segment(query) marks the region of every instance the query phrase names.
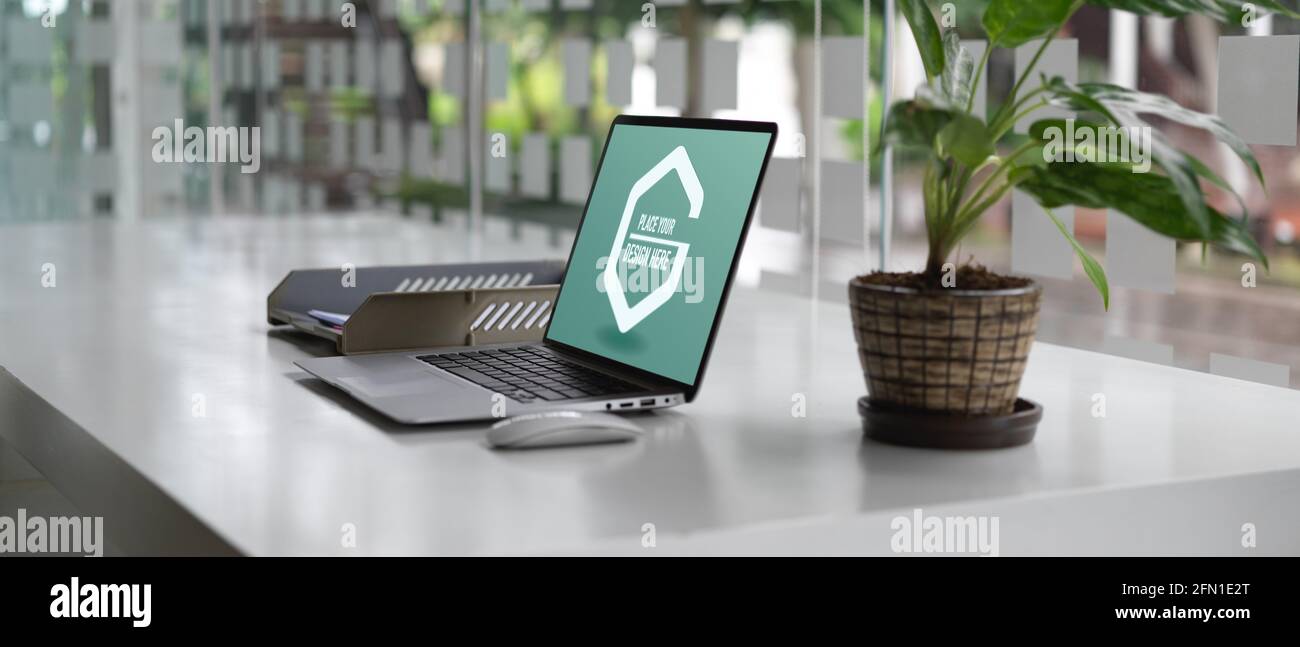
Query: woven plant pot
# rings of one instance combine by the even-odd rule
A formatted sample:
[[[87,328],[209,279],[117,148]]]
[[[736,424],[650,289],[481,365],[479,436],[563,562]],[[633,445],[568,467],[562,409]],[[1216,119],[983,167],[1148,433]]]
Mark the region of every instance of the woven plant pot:
[[[1011,414],[1037,326],[1043,288],[1035,282],[1024,287],[996,290],[925,290],[867,283],[855,278],[849,285],[849,298],[859,355],[872,403],[951,415],[982,416]]]

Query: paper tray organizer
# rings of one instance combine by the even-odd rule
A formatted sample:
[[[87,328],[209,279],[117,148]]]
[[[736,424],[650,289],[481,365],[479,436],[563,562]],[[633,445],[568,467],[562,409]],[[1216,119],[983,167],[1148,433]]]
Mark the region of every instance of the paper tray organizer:
[[[355,287],[343,286],[344,273],[338,268],[291,271],[267,297],[267,320],[272,325],[291,325],[298,330],[334,341],[340,354],[351,354],[536,340],[540,339],[549,320],[565,265],[563,260],[355,268]],[[307,313],[314,310],[350,315],[340,330],[322,322]]]

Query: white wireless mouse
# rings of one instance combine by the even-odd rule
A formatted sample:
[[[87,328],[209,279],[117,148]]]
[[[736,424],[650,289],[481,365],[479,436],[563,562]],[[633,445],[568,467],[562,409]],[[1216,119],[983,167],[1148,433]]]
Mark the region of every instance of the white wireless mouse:
[[[622,442],[633,440],[641,436],[643,432],[638,426],[616,415],[596,412],[551,411],[516,416],[501,421],[493,425],[487,434],[487,440],[492,447],[502,449],[519,449]]]

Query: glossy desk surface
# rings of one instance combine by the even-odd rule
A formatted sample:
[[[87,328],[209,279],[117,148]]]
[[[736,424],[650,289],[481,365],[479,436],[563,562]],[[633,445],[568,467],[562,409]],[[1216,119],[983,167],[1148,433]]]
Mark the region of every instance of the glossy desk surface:
[[[295,368],[293,359],[333,353],[330,344],[267,327],[265,295],[290,268],[470,260],[476,245],[462,230],[378,215],[365,217],[14,225],[0,228],[0,364],[139,474],[140,483],[126,483],[76,450],[79,432],[55,433],[0,412],[0,435],[89,514],[103,514],[109,535],[149,534],[154,543],[120,542],[168,549],[169,529],[114,525],[115,519],[148,519],[137,493],[154,487],[239,553],[256,554],[511,554],[643,551],[644,524],[654,524],[657,549],[708,552],[889,552],[884,539],[866,539],[854,525],[923,507],[975,514],[1015,514],[1026,508],[1094,515],[1096,524],[1120,523],[1119,509],[1072,503],[1092,493],[1123,496],[1229,476],[1233,485],[1196,494],[1236,511],[1256,494],[1297,490],[1300,461],[1300,392],[1043,344],[1035,347],[1021,394],[1045,405],[1036,442],[1020,448],[979,452],[926,451],[864,441],[854,403],[864,392],[845,306],[737,285],[698,401],[678,409],[633,418],[649,431],[643,441],[626,445],[502,453],[484,447],[484,426],[404,428],[381,418]],[[561,257],[569,247],[546,231],[525,229],[481,247],[480,260]],[[1244,512],[1280,524],[1271,551],[1300,552],[1293,510]],[[1223,537],[1189,539],[1178,552],[1233,554],[1241,518],[1231,516]],[[1070,552],[1173,551],[1172,544],[1098,544],[1076,537]],[[787,529],[825,526],[815,542]],[[46,262],[56,268],[56,286],[41,286]],[[344,546],[345,527],[355,531],[355,546]],[[195,395],[202,395],[205,416],[195,416]],[[1105,397],[1105,416],[1097,417],[1098,394]],[[1032,517],[1050,533],[1050,517]],[[13,393],[0,406],[19,407]]]

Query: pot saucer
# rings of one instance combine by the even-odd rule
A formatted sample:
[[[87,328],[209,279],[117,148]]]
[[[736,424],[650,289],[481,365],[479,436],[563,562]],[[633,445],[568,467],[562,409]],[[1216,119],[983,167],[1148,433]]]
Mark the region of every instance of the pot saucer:
[[[1012,447],[1025,444],[1032,440],[1043,414],[1043,406],[1023,398],[1018,398],[1010,414],[971,417],[932,413],[873,404],[866,395],[858,400],[858,410],[862,418],[865,435],[877,441],[890,444],[920,447],[950,449],[991,449]]]

